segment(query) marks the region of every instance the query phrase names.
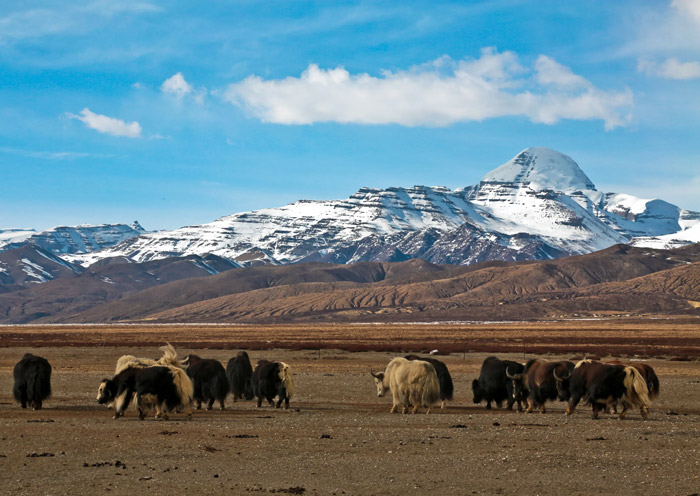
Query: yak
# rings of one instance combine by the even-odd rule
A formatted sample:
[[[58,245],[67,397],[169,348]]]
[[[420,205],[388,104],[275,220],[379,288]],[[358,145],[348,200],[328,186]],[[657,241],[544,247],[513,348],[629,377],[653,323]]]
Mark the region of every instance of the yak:
[[[560,397],[566,397],[568,404],[565,414],[570,416],[582,399],[587,400],[592,406],[594,419],[598,418],[599,411],[617,404],[622,403],[622,410],[619,415],[620,420],[624,419],[626,411],[633,406],[639,406],[642,418],[647,418],[650,401],[647,384],[644,377],[635,367],[620,365],[613,365],[591,360],[580,360],[573,370],[561,375],[555,371],[554,376],[560,392]]]
[[[293,395],[294,391],[294,384],[291,369],[289,365],[283,362],[274,362],[266,360],[259,360],[251,378],[252,391],[254,396],[257,397],[257,407],[261,407],[263,397],[267,400],[270,405],[274,404],[273,400],[277,395],[278,399],[276,408],[280,407],[283,400],[285,404],[285,409],[289,409],[289,401]]]
[[[194,390],[192,382],[183,369],[176,367],[155,366],[143,368],[127,367],[111,379],[103,379],[98,389],[97,402],[101,404],[113,403],[115,411],[114,420],[122,416],[134,396],[139,418],[144,420],[146,408],[149,403],[154,403],[156,408],[156,418],[168,419],[167,412],[179,408],[183,409],[190,420],[192,416],[190,407]]]
[[[44,358],[27,352],[20,361],[15,366],[13,372],[14,380],[13,395],[17,402],[19,402],[22,408],[27,408],[27,405],[31,406],[33,410],[38,410],[42,408],[42,402],[51,395],[51,386],[50,382],[52,369],[50,363]]]
[[[513,405],[517,400],[518,412],[522,411],[522,404],[526,399],[528,392],[522,381],[513,381],[508,379],[507,372],[518,374],[523,373],[524,367],[521,363],[509,360],[502,360],[494,356],[486,357],[482,365],[479,378],[472,381],[473,401],[476,404],[486,400],[486,408],[490,410],[492,401],[500,408],[503,401],[507,399],[507,409],[512,410]]]
[[[618,365],[631,366],[638,370],[643,377],[647,385],[650,400],[653,400],[659,396],[660,392],[660,385],[658,377],[652,367],[645,363],[624,363],[618,360],[612,360],[607,364]]]
[[[163,353],[160,359],[156,360],[148,358],[141,358],[130,355],[124,355],[118,359],[114,375],[120,374],[120,372],[129,367],[133,367],[142,368],[154,366],[170,366],[184,369],[184,366],[178,361],[176,352],[173,346],[169,344],[169,343],[159,348]]]
[[[220,409],[224,410],[224,402],[229,390],[228,380],[223,366],[218,360],[212,359],[204,359],[196,355],[190,354],[182,362],[183,365],[187,365],[186,373],[192,380],[194,384],[194,393],[193,397],[196,405],[196,409],[201,409],[203,400],[207,402],[207,410],[211,410],[215,401],[219,401]]]
[[[233,396],[233,401],[235,402],[240,399],[252,400],[254,396],[253,393],[251,380],[253,371],[247,351],[240,351],[236,357],[230,359],[226,367],[226,373],[230,389]]]
[[[377,397],[383,397],[386,392],[391,390],[393,398],[393,404],[390,412],[394,413],[400,405],[404,414],[408,411],[409,406],[413,406],[412,413],[416,413],[421,406],[427,409],[426,413],[430,413],[432,405],[440,399],[440,386],[434,366],[428,362],[420,360],[411,361],[398,357],[390,361],[384,372],[375,373],[370,369],[371,374],[374,378],[377,388]]]
[[[416,355],[408,355],[404,358],[408,360],[421,360],[432,364],[435,369],[440,387],[440,391],[441,409],[445,409],[446,401],[452,401],[453,398],[454,388],[453,382],[447,366],[441,361],[434,358],[427,357],[423,358]]]
[[[559,390],[557,386],[557,381],[553,375],[555,371],[562,375],[574,368],[573,362],[564,360],[560,361],[549,361],[541,359],[531,359],[526,364],[522,373],[513,373],[507,370],[507,377],[513,381],[514,388],[521,384],[529,391],[527,400],[528,402],[527,413],[531,413],[535,407],[539,407],[541,412],[546,414],[546,401],[558,399],[565,401],[559,394]]]

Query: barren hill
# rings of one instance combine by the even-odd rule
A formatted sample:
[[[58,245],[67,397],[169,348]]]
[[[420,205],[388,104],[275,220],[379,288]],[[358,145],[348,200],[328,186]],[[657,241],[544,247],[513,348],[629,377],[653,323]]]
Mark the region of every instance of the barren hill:
[[[317,263],[282,266],[264,266],[231,270],[214,276],[177,281],[133,293],[120,299],[79,312],[69,313],[64,312],[44,317],[39,321],[86,322],[103,322],[127,320],[141,320],[171,322],[222,322],[338,320],[363,321],[371,320],[498,319],[513,320],[616,312],[623,313],[700,313],[691,302],[700,301],[700,284],[698,280],[700,245],[674,250],[656,250],[617,245],[595,253],[544,262],[490,263],[466,267],[440,266],[417,260],[395,263],[367,263],[339,265]]]

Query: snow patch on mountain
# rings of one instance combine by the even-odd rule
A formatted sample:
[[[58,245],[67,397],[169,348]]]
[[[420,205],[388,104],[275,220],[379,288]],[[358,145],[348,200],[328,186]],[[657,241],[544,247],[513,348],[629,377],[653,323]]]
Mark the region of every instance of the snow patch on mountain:
[[[12,249],[31,244],[58,255],[67,254],[75,254],[92,252],[116,245],[124,241],[140,235],[146,232],[138,222],[136,221],[128,225],[122,224],[63,226],[55,227],[45,231],[37,232],[33,230],[15,230],[9,229],[0,231],[0,251]]]
[[[555,258],[571,254],[584,254],[638,238],[659,238],[688,230],[700,221],[700,214],[683,210],[663,200],[638,198],[631,195],[600,192],[571,157],[545,148],[528,148],[509,161],[485,175],[479,184],[454,190],[442,186],[383,189],[364,187],[345,199],[322,201],[301,200],[284,206],[228,215],[210,223],[173,230],[131,235],[120,243],[97,250],[88,245],[60,255],[68,260],[86,266],[108,257],[119,257],[138,262],[188,255],[218,255],[240,266],[260,264],[283,264],[314,261],[345,263],[364,261],[396,261],[419,257],[435,263],[467,264],[487,260],[518,260]],[[687,239],[694,239],[694,233],[688,232]]]
[[[504,183],[525,186],[534,191],[549,190],[564,192],[595,190],[595,186],[571,157],[551,149],[539,147],[532,147],[524,150],[511,160],[491,171],[482,178],[482,183]]]

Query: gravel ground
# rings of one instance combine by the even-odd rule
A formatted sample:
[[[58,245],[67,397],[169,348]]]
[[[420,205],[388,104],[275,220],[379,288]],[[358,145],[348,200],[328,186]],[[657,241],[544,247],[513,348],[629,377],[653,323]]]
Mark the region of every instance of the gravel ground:
[[[252,362],[265,358],[289,362],[295,374],[296,392],[289,410],[255,407],[254,402],[228,402],[225,410],[196,411],[191,422],[175,413],[168,422],[151,418],[140,421],[131,407],[124,418],[112,421],[111,412],[94,401],[99,380],[112,374],[116,359],[123,354],[159,356],[155,348],[65,347],[57,348],[0,348],[0,494],[167,494],[193,492],[200,494],[520,494],[617,494],[690,495],[700,493],[700,362],[649,361],[661,379],[661,394],[645,421],[634,411],[623,422],[605,414],[597,421],[590,419],[590,408],[582,405],[572,417],[563,416],[564,404],[552,403],[547,414],[519,414],[472,404],[471,385],[486,354],[457,354],[441,357],[451,370],[455,384],[455,401],[429,415],[390,415],[391,398],[377,398],[369,368],[381,369],[393,355],[388,353],[325,351],[321,352],[274,350],[250,352]],[[54,393],[41,411],[21,410],[12,398],[12,368],[26,350],[48,358],[54,369],[52,384]],[[178,349],[181,356],[191,352],[225,362],[238,351]],[[502,358],[523,360],[524,356],[501,354]]]

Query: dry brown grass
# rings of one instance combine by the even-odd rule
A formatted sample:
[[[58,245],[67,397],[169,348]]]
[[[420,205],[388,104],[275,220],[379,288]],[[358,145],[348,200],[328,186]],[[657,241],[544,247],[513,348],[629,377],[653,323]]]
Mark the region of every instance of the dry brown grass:
[[[700,358],[700,319],[684,317],[664,318],[627,318],[506,323],[367,324],[351,324],[237,325],[233,324],[143,325],[0,326],[0,347],[88,346],[158,346],[168,341],[176,346],[216,349],[241,349],[258,350],[274,348],[296,350],[338,349],[352,351],[425,352],[437,349],[442,353],[485,352],[489,353],[508,352],[535,354],[563,354],[661,357]]]

